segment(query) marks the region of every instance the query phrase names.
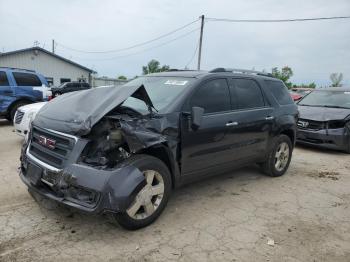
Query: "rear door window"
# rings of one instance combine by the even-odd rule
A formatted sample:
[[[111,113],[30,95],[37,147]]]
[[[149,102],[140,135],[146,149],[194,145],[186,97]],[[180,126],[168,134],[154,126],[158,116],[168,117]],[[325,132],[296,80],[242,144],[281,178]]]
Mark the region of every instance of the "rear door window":
[[[195,106],[204,108],[204,113],[213,113],[218,112],[227,111],[231,110],[230,95],[228,85],[226,79],[216,79],[208,81],[201,86],[199,88],[194,94],[191,99],[190,103],[193,108]]]
[[[13,75],[18,86],[41,86],[42,84],[40,80],[37,75],[28,73],[16,72],[14,72]]]
[[[274,97],[280,105],[282,105],[293,104],[294,102],[291,97],[286,86],[282,83],[284,82],[269,80],[265,80],[266,85],[267,85],[271,92]]]
[[[0,86],[9,86],[9,84],[7,76],[5,72],[4,71],[0,71]]]
[[[237,101],[235,102],[237,105],[237,109],[245,109],[260,108],[265,106],[264,98],[260,87],[257,83],[257,82],[251,79],[237,78],[238,79],[233,79],[234,88],[235,92],[231,92],[232,96],[236,97],[232,97],[232,101]]]

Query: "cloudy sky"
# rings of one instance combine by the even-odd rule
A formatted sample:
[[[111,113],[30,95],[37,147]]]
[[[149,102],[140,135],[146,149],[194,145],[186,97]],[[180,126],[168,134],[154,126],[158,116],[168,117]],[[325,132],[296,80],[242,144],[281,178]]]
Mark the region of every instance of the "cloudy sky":
[[[0,51],[4,52],[33,46],[34,41],[38,41],[41,47],[51,50],[52,38],[57,42],[56,50],[58,54],[96,70],[98,74],[113,77],[120,75],[131,77],[141,74],[141,69],[150,59],[156,59],[172,68],[195,68],[197,58],[194,54],[198,43],[200,22],[194,23],[186,28],[159,40],[140,47],[119,52],[103,53],[92,53],[78,52],[70,49],[86,51],[105,51],[126,48],[158,37],[195,20],[203,14],[207,17],[241,19],[275,19],[338,16],[350,15],[350,0],[283,0],[229,0],[225,1],[191,0],[154,0],[150,1],[132,0],[127,1],[107,0],[34,0],[30,1],[20,0],[0,0]],[[290,66],[294,70],[293,82],[300,83],[315,82],[319,85],[329,85],[329,75],[333,72],[343,72],[346,85],[350,85],[350,19],[346,20],[320,21],[297,23],[231,23],[207,21],[204,27],[202,62],[202,69],[211,69],[217,67],[253,68],[270,71],[272,67]]]

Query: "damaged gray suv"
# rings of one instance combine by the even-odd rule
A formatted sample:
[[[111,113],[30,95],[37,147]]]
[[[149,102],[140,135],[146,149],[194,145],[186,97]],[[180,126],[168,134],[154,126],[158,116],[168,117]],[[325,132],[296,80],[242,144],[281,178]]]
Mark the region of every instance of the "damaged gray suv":
[[[173,189],[183,184],[209,176],[229,171],[242,166],[256,163],[260,165],[265,173],[271,176],[279,176],[284,174],[288,168],[295,142],[297,110],[282,81],[256,71],[218,68],[209,72],[201,71],[176,71],[161,73],[140,77],[122,86],[98,88],[63,95],[46,104],[39,112],[32,124],[28,141],[22,148],[20,177],[32,192],[86,212],[95,213],[110,213],[126,229],[136,229],[147,226],[155,220],[164,209]]]

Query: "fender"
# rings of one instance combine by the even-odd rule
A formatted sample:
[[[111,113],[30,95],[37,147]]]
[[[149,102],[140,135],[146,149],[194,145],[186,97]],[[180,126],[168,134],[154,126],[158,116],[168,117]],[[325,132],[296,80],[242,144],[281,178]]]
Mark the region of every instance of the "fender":
[[[180,186],[181,176],[180,168],[177,160],[177,156],[176,151],[177,151],[177,147],[176,145],[174,149],[170,148],[167,142],[163,143],[160,143],[148,148],[141,151],[140,153],[151,155],[158,158],[164,162],[166,164],[170,171],[172,178],[172,187],[175,188],[179,186]]]

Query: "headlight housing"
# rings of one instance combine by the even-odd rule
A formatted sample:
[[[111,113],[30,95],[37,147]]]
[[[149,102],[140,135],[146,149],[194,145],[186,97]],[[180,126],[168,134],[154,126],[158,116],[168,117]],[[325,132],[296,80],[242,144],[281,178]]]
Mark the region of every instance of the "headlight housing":
[[[34,111],[28,113],[28,118],[30,123],[34,120],[35,116],[36,115]]]

